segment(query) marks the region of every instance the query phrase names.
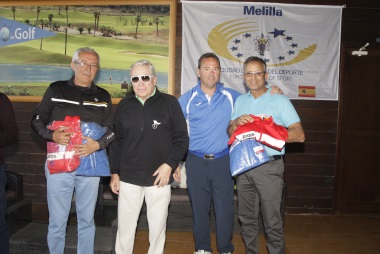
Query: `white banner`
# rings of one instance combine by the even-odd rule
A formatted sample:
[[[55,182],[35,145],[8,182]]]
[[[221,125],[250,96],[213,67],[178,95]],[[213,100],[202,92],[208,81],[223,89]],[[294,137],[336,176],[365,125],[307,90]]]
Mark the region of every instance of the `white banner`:
[[[241,92],[246,92],[246,88],[243,82],[243,62],[250,56],[258,56],[263,58],[267,63],[269,85],[278,85],[289,98],[296,99],[329,100],[338,100],[338,90],[340,46],[342,6],[327,6],[240,2],[218,2],[182,1],[183,23],[182,50],[182,78],[181,93],[185,92],[197,84],[197,59],[205,52],[215,52],[221,60],[221,81],[225,86],[233,88]]]

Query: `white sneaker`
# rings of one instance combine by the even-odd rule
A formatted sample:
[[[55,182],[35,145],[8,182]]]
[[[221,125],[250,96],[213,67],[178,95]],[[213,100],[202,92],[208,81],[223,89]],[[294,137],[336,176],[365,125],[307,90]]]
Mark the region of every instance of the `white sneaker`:
[[[202,250],[197,250],[199,251],[194,252],[194,254],[213,254],[211,252]]]

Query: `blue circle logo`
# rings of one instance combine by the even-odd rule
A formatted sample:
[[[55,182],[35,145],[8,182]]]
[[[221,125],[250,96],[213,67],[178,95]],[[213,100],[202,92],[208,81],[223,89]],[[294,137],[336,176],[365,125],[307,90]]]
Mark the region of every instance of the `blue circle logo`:
[[[9,40],[10,36],[10,32],[8,28],[6,27],[2,27],[0,31],[0,39],[4,41],[5,41]]]

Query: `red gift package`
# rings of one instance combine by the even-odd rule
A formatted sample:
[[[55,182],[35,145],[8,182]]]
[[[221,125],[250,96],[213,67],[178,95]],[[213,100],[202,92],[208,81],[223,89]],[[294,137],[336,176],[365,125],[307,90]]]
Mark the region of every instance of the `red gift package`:
[[[82,135],[79,116],[66,116],[64,121],[54,121],[48,128],[51,130],[56,130],[61,127],[65,127],[65,131],[73,133],[68,144],[66,145],[61,145],[57,143],[53,142],[47,142],[47,165],[50,173],[53,174],[58,173],[71,172],[75,170],[79,167],[80,163],[80,156],[75,155],[74,146],[82,143]]]
[[[278,125],[274,122],[272,117],[262,117],[253,115],[249,115],[255,120],[252,122],[241,125],[235,130],[228,143],[230,145],[236,140],[234,139],[244,140],[248,138],[253,138],[259,142],[272,148],[281,151],[288,137],[288,133],[286,128],[282,126]]]

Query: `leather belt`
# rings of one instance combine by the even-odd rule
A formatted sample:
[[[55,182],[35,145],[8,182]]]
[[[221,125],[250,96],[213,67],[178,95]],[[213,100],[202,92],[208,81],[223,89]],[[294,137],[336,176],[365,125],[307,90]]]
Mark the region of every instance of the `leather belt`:
[[[272,155],[274,156],[269,156],[269,160],[271,161],[278,160],[283,158],[283,155]]]
[[[209,160],[216,159],[223,157],[229,154],[229,148],[227,148],[222,151],[218,153],[212,154],[206,154],[193,151],[191,151],[189,150],[188,152],[198,157]]]

